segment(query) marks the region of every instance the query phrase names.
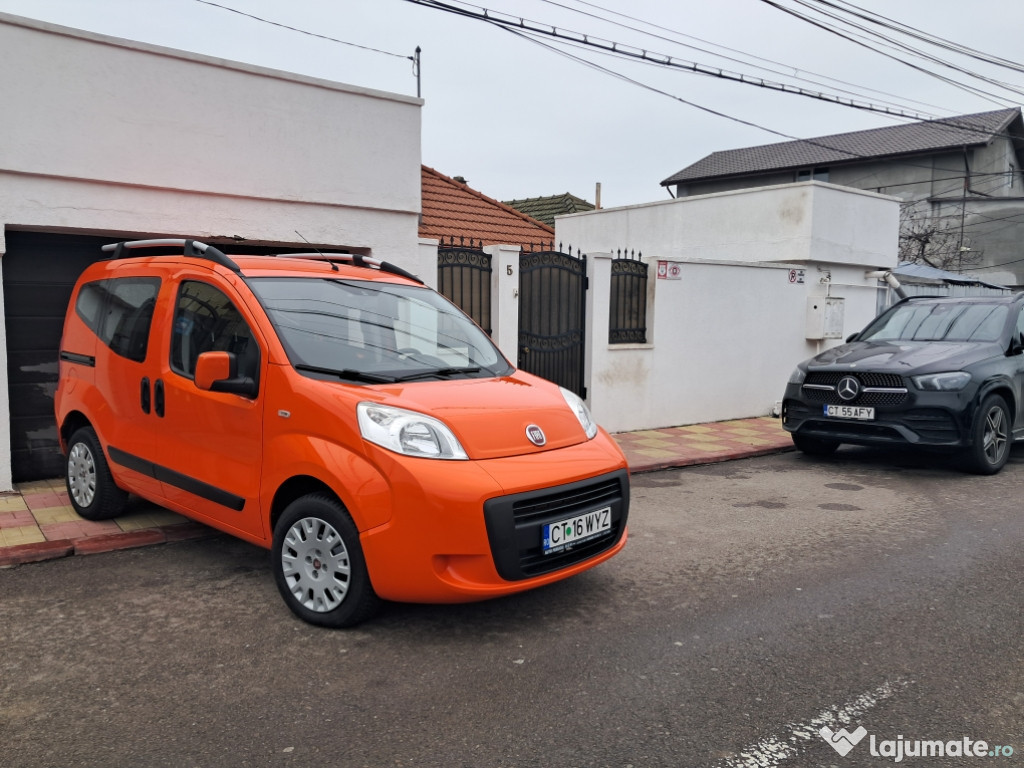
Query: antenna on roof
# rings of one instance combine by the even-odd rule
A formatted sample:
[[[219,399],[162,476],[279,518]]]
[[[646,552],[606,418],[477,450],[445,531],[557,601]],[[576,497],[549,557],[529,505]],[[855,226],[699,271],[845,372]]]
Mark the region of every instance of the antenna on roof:
[[[331,265],[333,271],[339,271],[339,270],[336,264],[325,256],[323,253],[297,230],[294,230],[297,235],[301,238],[309,245],[322,257]]]

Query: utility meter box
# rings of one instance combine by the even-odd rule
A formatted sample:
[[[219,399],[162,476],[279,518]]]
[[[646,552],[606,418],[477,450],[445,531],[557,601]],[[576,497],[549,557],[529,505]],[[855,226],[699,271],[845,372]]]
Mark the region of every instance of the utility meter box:
[[[838,339],[843,338],[844,316],[844,297],[808,297],[807,301],[806,322],[806,339],[811,340]]]

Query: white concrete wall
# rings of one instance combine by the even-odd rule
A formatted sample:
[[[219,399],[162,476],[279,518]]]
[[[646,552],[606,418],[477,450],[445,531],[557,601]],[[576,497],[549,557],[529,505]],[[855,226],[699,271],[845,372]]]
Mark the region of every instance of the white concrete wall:
[[[818,182],[804,182],[770,187],[756,188],[562,216],[556,218],[556,241],[570,244],[586,253],[613,252],[622,248],[641,251],[650,258],[696,258],[735,261],[765,261],[795,263],[808,260],[829,261],[858,265],[874,263],[879,267],[895,266],[895,251],[890,252],[891,226],[898,226],[898,207],[886,196]]]
[[[398,264],[415,273],[422,270],[418,231],[421,185],[420,100],[79,31],[0,13],[0,47],[4,63],[0,92],[4,113],[0,155],[0,268],[6,228],[134,237],[142,235],[186,236],[215,241],[225,237],[256,244],[303,244],[351,249]],[[6,343],[0,346],[0,491],[11,489]],[[436,269],[423,277],[436,284]]]
[[[200,237],[240,237],[253,242],[302,243],[295,230],[314,243],[358,248],[398,264],[414,259],[420,203],[420,100],[67,29],[0,13],[0,43],[5,65],[0,91],[5,117],[0,153],[0,225],[76,231],[179,234]]]
[[[842,340],[807,340],[807,299],[827,296],[844,298],[842,338],[860,329],[875,316],[877,280],[864,276],[867,270],[895,267],[898,238],[898,201],[889,198],[812,182],[570,215],[556,219],[556,239],[582,249],[589,257],[587,386],[589,403],[598,422],[611,431],[626,431],[765,415],[781,397],[788,377],[797,362]],[[608,345],[611,257],[616,248],[638,249],[649,263],[648,344]],[[657,279],[658,259],[679,264],[680,280]]]

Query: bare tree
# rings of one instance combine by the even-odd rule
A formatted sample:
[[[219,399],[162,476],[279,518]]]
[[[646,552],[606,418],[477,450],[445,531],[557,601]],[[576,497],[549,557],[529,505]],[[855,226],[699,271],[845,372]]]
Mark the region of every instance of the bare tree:
[[[905,203],[901,205],[900,218],[899,257],[901,262],[919,263],[953,272],[961,272],[964,268],[977,266],[981,263],[982,251],[971,249],[970,239],[964,236],[962,223],[951,224],[948,220],[933,214],[931,210],[914,203]]]

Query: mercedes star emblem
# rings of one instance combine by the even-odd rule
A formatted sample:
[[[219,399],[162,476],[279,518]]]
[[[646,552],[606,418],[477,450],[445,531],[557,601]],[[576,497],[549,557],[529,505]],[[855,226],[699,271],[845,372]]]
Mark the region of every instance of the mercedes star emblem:
[[[845,401],[853,401],[860,393],[860,384],[858,380],[851,376],[845,376],[838,382],[837,391],[840,398]]]

